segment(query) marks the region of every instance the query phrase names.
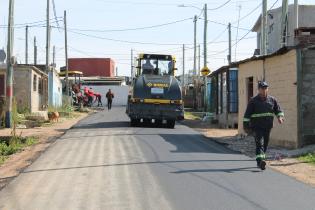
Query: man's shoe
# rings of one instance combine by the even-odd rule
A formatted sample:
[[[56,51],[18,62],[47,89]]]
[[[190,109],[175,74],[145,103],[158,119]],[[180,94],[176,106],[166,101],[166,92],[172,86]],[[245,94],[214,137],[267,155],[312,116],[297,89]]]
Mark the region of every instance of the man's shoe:
[[[259,166],[261,170],[265,170],[266,168],[266,163],[263,159],[261,162],[260,160],[260,165]]]

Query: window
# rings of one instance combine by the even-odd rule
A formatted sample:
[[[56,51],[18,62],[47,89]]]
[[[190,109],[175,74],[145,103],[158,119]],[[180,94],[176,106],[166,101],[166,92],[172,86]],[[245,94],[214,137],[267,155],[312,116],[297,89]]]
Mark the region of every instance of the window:
[[[229,112],[232,113],[237,113],[238,111],[238,71],[236,70],[230,70],[229,73]]]
[[[43,94],[43,79],[42,78],[38,78],[38,90],[39,94]]]
[[[4,96],[5,94],[5,76],[4,75],[0,75],[0,96]]]
[[[143,74],[147,74],[160,75],[160,76],[165,75],[171,75],[173,74],[174,62],[170,60],[154,59],[143,59],[145,60],[141,60],[141,64],[142,72]]]
[[[221,114],[223,110],[222,109],[222,76],[220,73],[218,76],[218,106],[217,113],[220,114]]]
[[[254,91],[253,84],[254,86],[253,81],[253,77],[249,77],[246,79],[247,87],[247,98],[248,102],[249,102],[251,98],[252,98],[254,94]]]
[[[34,75],[33,78],[33,91],[37,91],[37,75]]]

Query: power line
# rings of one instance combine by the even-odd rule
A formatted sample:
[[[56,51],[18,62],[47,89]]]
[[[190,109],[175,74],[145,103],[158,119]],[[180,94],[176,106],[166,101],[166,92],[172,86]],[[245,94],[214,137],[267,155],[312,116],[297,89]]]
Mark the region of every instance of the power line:
[[[228,24],[216,21],[210,20],[207,21],[213,23],[224,26],[228,26]],[[241,30],[248,31],[252,31],[250,29],[244,28],[239,27],[231,25],[232,28],[237,28]],[[198,18],[203,20],[205,19],[202,18]]]
[[[236,45],[241,41],[246,38],[246,36],[252,31],[248,31],[245,35],[233,44],[232,47],[234,47]],[[221,54],[229,50],[229,48],[226,49],[221,51],[220,51],[214,54],[208,56],[213,56]]]
[[[212,11],[214,10],[217,10],[223,7],[232,1],[233,0],[228,0],[228,1],[221,5],[215,8],[206,9]]]
[[[252,14],[263,5],[262,4],[261,2],[259,5],[252,10],[247,14],[240,18],[239,20],[232,22],[233,24],[238,22],[239,21],[240,22]]]
[[[56,9],[55,0],[52,0],[53,8],[54,15],[56,22],[58,19],[57,18],[57,14]],[[57,25],[59,32],[60,30],[60,26],[58,22],[57,21]]]
[[[276,0],[269,10],[272,10],[276,4],[277,4],[279,0]]]
[[[134,28],[124,29],[117,29],[105,30],[87,29],[81,29],[71,28],[69,29],[75,31],[90,32],[119,32],[130,31],[141,30],[154,28],[161,27],[178,23],[182,22],[193,19],[191,18],[187,18],[185,19],[177,20],[175,21],[162,24],[159,24],[150,26]]]
[[[214,43],[216,41],[222,36],[223,36],[223,35],[227,30],[229,28],[226,27],[222,32],[211,41],[206,44],[209,44]]]
[[[42,20],[40,21],[30,22],[26,23],[14,24],[14,26],[19,26],[24,27],[28,25],[29,26],[31,26],[35,24],[44,23],[46,22],[46,20]],[[0,25],[0,27],[8,27],[8,25]],[[57,19],[62,19],[62,17],[57,17]],[[56,18],[53,18],[49,20],[53,20]],[[61,20],[55,20],[58,21],[63,21]]]

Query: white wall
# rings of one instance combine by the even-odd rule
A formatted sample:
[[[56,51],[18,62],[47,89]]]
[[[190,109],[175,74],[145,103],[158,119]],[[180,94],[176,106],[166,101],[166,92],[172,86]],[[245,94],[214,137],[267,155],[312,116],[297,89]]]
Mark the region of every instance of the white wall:
[[[103,106],[107,105],[106,94],[109,88],[114,93],[113,106],[125,106],[127,103],[129,90],[129,86],[104,86],[82,85],[82,89],[84,89],[84,87],[88,87],[88,88],[92,87],[93,91],[101,94]],[[97,103],[96,104],[97,106]]]

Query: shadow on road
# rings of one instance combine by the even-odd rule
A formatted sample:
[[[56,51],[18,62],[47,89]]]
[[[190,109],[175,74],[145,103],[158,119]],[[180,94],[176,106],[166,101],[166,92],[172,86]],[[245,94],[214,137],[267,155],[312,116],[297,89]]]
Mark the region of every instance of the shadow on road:
[[[183,170],[174,172],[170,172],[176,174],[193,173],[203,173],[224,172],[228,173],[241,172],[243,171],[248,172],[252,172],[254,173],[261,172],[261,170],[255,167],[243,167],[245,168],[240,168],[222,169],[201,169],[187,170]]]
[[[59,168],[42,169],[34,170],[26,170],[22,173],[29,174],[27,173],[46,172],[52,171],[71,170],[81,169],[92,168],[97,168],[116,167],[125,166],[144,165],[164,164],[189,163],[194,163],[213,162],[240,162],[238,161],[245,162],[252,162],[249,160],[243,160],[236,159],[232,160],[189,160],[169,161],[153,161],[135,162],[125,163],[105,164],[96,165],[82,166],[67,167]],[[186,173],[186,171],[182,171],[184,172],[172,172],[175,173]],[[232,170],[234,169],[230,169],[231,171]],[[226,169],[222,169],[223,170],[225,170]],[[188,170],[187,173],[189,172]]]
[[[215,142],[207,140],[203,135],[199,134],[160,134],[161,137],[167,142],[175,146],[176,148],[175,150],[171,150],[170,152],[175,153],[211,153],[230,154],[239,154],[238,152],[234,151],[231,150],[221,145],[220,145]]]
[[[106,128],[119,128],[130,127],[130,123],[126,121],[114,121],[110,122],[102,122],[87,124],[80,124],[74,127],[74,129],[89,129]]]

